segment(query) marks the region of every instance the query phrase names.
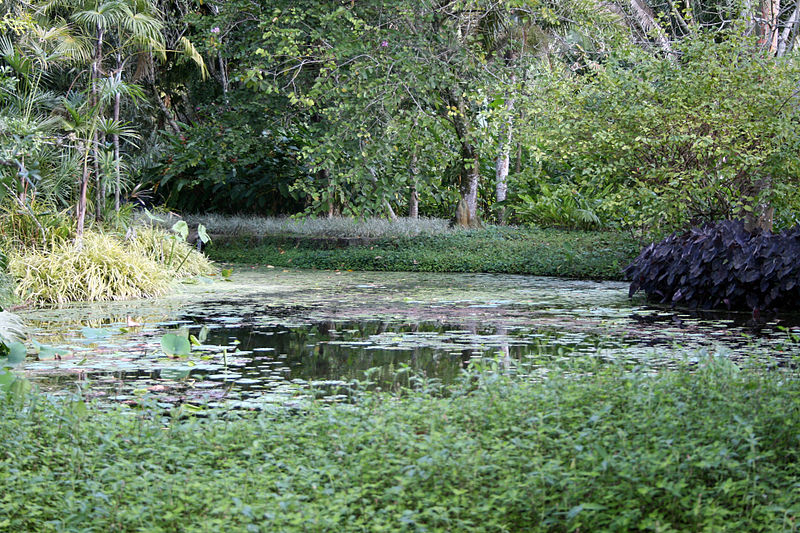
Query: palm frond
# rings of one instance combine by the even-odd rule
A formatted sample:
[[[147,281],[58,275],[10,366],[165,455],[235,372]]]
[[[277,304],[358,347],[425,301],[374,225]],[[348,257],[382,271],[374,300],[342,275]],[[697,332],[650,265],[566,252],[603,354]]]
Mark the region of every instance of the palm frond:
[[[183,55],[195,63],[201,71],[202,80],[205,80],[208,75],[208,71],[202,56],[188,38],[182,36],[179,40],[179,52],[183,53]]]
[[[126,123],[106,117],[100,117],[97,122],[97,130],[108,135],[116,135],[130,142],[134,139],[141,139],[141,137],[134,128],[126,125]]]

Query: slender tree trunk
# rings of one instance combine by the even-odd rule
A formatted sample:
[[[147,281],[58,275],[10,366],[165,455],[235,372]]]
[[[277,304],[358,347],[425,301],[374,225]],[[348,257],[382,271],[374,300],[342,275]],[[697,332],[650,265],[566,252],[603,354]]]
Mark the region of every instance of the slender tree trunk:
[[[95,177],[95,220],[99,222],[103,220],[103,207],[105,200],[105,191],[102,182],[102,176],[100,168],[99,145],[100,139],[98,133],[95,131],[93,138],[93,146],[92,150],[93,166]]]
[[[225,104],[228,104],[228,96],[229,84],[227,72],[226,63],[221,53],[218,53],[218,60],[220,71],[220,75],[223,92],[223,96]]]
[[[119,214],[120,208],[121,184],[121,175],[120,144],[119,135],[115,132],[112,136],[112,140],[114,149],[115,182],[114,199],[115,213]],[[115,123],[118,123],[120,114],[120,100],[121,96],[118,92],[115,96],[114,106],[113,111]]]
[[[418,174],[416,146],[415,145],[409,164],[409,174],[411,185],[411,189],[409,199],[409,205],[408,214],[409,218],[417,219],[419,215],[418,216],[419,199],[417,187],[417,176]]]
[[[84,156],[82,176],[80,183],[79,190],[78,201],[76,207],[76,241],[80,242],[83,237],[85,221],[85,217],[87,208],[87,194],[88,184],[90,177],[88,162],[88,155],[89,147],[82,142],[81,151]]]
[[[660,25],[653,10],[645,0],[630,0],[630,6],[639,25],[645,33],[652,35],[662,50],[670,58],[674,60],[675,58],[668,35]]]
[[[759,43],[772,54],[776,54],[778,47],[779,28],[778,27],[780,11],[780,0],[761,0],[761,18],[759,28]]]
[[[164,102],[156,85],[154,78],[150,78],[149,82],[151,90],[158,106],[165,118],[168,124],[175,134],[179,134],[181,131],[180,127],[171,111]]]
[[[506,124],[505,139],[501,141],[500,150],[496,163],[496,201],[501,202],[505,201],[507,197],[509,168],[510,164],[510,153],[513,137],[513,114],[515,106],[515,99],[509,98],[506,103],[506,109],[508,116]],[[499,224],[506,224],[506,217],[505,208],[500,208],[497,213]],[[516,80],[516,76],[512,76],[512,85]]]
[[[19,166],[20,166],[18,174],[20,186],[19,200],[23,205],[27,198],[27,181],[22,172],[25,167],[25,160],[23,155],[20,161]]]
[[[779,57],[783,56],[792,49],[792,42],[797,38],[798,23],[800,20],[800,0],[798,0],[792,13],[785,25],[778,41],[778,43],[776,55]]]

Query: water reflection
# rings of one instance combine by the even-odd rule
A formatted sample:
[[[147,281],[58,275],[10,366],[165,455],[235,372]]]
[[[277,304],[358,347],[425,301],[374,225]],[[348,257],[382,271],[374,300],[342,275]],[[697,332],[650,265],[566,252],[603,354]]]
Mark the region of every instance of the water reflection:
[[[548,361],[590,358],[596,361],[663,368],[696,357],[698,349],[713,351],[723,345],[732,359],[756,355],[770,361],[789,362],[799,353],[795,317],[755,321],[747,314],[696,314],[642,306],[626,298],[627,286],[617,283],[580,282],[521,276],[295,272],[249,272],[239,275],[239,282],[186,289],[188,293],[165,300],[84,305],[30,312],[26,317],[38,341],[66,349],[64,358],[28,362],[24,372],[51,390],[73,390],[80,386],[89,395],[134,403],[149,395],[165,404],[226,402],[256,408],[318,393],[333,398],[346,393],[350,380],[368,378],[384,389],[407,384],[410,376],[419,375],[450,383],[467,364],[488,359],[502,371],[535,374],[548,368]],[[161,335],[178,330],[202,340],[187,358],[167,358],[160,347]]]

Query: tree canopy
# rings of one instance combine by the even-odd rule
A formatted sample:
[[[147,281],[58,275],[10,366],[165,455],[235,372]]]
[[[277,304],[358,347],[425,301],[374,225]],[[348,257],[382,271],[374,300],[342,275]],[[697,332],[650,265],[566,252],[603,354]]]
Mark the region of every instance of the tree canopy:
[[[22,206],[37,202],[74,210],[79,234],[88,212],[99,220],[147,196],[188,211],[371,216],[446,216],[465,226],[478,226],[482,220],[578,227],[607,227],[650,234],[705,221],[745,217],[751,227],[794,224],[796,216],[797,61],[795,51],[800,10],[775,0],[753,2],[599,2],[595,0],[383,0],[319,2],[231,0],[223,2],[112,0],[61,0],[29,4],[6,2],[0,6],[0,175],[5,196]]]

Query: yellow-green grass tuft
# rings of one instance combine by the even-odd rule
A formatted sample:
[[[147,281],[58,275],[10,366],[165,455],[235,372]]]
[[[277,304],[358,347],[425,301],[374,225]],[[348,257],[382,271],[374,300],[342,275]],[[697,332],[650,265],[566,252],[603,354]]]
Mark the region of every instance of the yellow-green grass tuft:
[[[210,261],[190,244],[182,240],[176,235],[167,232],[157,227],[143,226],[136,226],[134,234],[129,242],[132,250],[153,260],[173,271],[178,277],[182,277],[214,274],[216,269]]]
[[[132,247],[127,246],[115,236],[87,231],[80,245],[70,241],[53,242],[50,249],[41,250],[25,249],[10,254],[8,258],[8,270],[16,280],[16,293],[20,299],[38,304],[58,304],[77,301],[123,300],[157,296],[166,293],[175,277],[172,272]]]

